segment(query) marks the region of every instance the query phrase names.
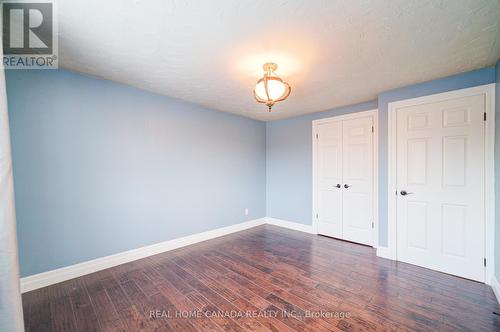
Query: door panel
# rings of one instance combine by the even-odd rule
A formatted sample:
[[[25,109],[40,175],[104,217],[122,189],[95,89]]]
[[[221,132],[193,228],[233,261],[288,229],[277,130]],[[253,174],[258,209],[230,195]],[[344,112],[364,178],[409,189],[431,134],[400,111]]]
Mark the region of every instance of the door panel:
[[[336,186],[342,183],[342,141],[341,130],[342,126],[341,122],[331,122],[333,123],[322,124],[318,126],[318,134],[321,139],[318,139],[318,154],[317,167],[318,181],[317,185],[318,191],[317,196],[318,228],[318,232],[325,235],[342,238],[342,190]]]
[[[343,239],[369,245],[373,245],[373,234],[372,230],[373,214],[373,136],[372,129],[373,121],[372,117],[363,117],[355,119],[345,120],[342,122],[343,144],[343,184],[348,185],[348,189],[343,187]]]
[[[407,247],[427,251],[428,249],[427,237],[428,227],[428,218],[427,209],[428,207],[426,202],[421,202],[411,201],[407,203]]]
[[[442,206],[443,230],[442,234],[443,236],[443,253],[447,255],[452,255],[464,257],[466,253],[466,246],[465,248],[466,239],[467,207],[462,205],[444,204]]]
[[[415,185],[425,185],[427,182],[427,155],[428,145],[426,137],[421,139],[416,139],[408,140],[407,148],[408,168],[407,174],[408,178],[408,184]]]
[[[485,225],[484,212],[484,128],[483,113],[485,109],[484,95],[479,95],[440,102],[402,108],[397,110],[397,177],[398,191],[404,190],[411,193],[405,196],[398,194],[397,205],[397,256],[399,260],[475,280],[484,281],[484,229]]]
[[[443,187],[454,187],[458,186],[462,187],[466,185],[466,163],[468,158],[466,157],[467,136],[459,136],[457,137],[449,136],[447,137],[443,137]]]

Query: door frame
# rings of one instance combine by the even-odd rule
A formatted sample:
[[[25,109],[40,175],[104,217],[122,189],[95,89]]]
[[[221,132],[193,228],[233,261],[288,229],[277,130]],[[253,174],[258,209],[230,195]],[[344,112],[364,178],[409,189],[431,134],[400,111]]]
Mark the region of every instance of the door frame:
[[[369,110],[352,113],[314,120],[312,122],[312,217],[313,234],[318,234],[317,215],[317,143],[318,125],[326,123],[355,119],[369,116],[373,116],[373,125],[374,129],[373,140],[373,218],[374,226],[372,229],[372,241],[374,249],[378,247],[379,234],[378,231],[379,227],[378,212],[378,184],[379,180],[378,167],[378,143],[379,139],[378,122],[378,109],[373,109]]]
[[[397,164],[397,134],[396,111],[400,108],[444,101],[452,99],[477,95],[484,95],[486,112],[485,135],[485,168],[484,172],[485,186],[485,255],[487,263],[485,269],[485,284],[491,284],[494,275],[495,265],[494,249],[495,241],[495,203],[494,180],[494,153],[495,131],[495,83],[484,85],[414,98],[392,102],[388,104],[388,189],[387,193],[388,207],[388,244],[387,248],[379,248],[378,255],[384,257],[397,261],[397,180],[396,176]]]

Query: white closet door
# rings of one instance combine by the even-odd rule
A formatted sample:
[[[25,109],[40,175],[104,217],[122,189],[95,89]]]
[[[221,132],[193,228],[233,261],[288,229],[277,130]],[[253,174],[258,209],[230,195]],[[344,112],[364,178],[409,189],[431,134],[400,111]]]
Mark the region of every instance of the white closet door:
[[[329,122],[331,123],[319,124],[317,131],[318,135],[317,156],[317,208],[318,216],[317,221],[318,229],[318,233],[338,238],[342,238],[342,134],[342,126],[341,122]]]
[[[373,121],[372,117],[364,117],[362,118],[352,119],[343,121],[343,188],[342,186],[343,194],[343,239],[355,242],[369,245],[373,245],[373,159],[373,135],[372,131]]]
[[[484,128],[483,113],[485,109],[484,95],[474,96],[397,109],[397,182],[398,188],[397,211],[397,256],[398,260],[479,281],[484,281],[484,230],[485,226],[484,205]]]
[[[373,182],[374,157],[373,134],[372,130],[373,116],[364,116],[359,118],[334,120],[330,122],[322,123],[317,126],[317,193],[316,197],[318,233],[329,236],[369,245],[373,245]]]

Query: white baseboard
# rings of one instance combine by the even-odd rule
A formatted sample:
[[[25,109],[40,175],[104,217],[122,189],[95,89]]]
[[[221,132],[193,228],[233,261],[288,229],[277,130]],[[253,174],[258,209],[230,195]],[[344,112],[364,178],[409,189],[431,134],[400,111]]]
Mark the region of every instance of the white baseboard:
[[[23,293],[71,279],[143,258],[215,238],[265,224],[273,225],[307,233],[315,234],[312,226],[274,218],[266,217],[262,218],[187,236],[111,255],[49,271],[21,278],[21,292]],[[491,286],[498,301],[500,304],[500,284],[494,275],[490,282]],[[393,259],[388,247],[377,247],[377,256],[389,259]]]
[[[313,229],[312,225],[307,225],[299,223],[289,221],[285,220],[268,217],[265,218],[267,224],[269,224],[286,228],[294,230],[312,234],[315,234],[313,230]]]
[[[261,218],[221,228],[191,235],[147,246],[111,255],[45,272],[21,278],[21,292],[23,293],[74,278],[109,268],[115,266],[182,247],[222,236],[265,224],[267,222],[266,218]]]
[[[312,225],[307,225],[274,218],[265,217],[217,229],[191,235],[123,252],[64,267],[57,269],[21,278],[21,292],[23,293],[88,274],[147,257],[189,245],[197,243],[265,224],[269,224],[307,233],[314,234]]]
[[[500,284],[496,277],[494,276],[492,276],[490,285],[492,288],[498,302],[500,305]]]
[[[388,259],[393,259],[392,255],[388,247],[378,247],[376,251],[377,256]]]

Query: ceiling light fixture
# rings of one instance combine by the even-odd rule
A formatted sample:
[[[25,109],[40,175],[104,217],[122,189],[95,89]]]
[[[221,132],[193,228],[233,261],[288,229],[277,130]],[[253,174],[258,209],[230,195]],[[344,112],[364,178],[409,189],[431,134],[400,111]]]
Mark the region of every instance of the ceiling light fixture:
[[[263,66],[265,73],[263,77],[257,83],[253,91],[256,101],[260,103],[265,103],[268,108],[270,113],[273,105],[277,102],[283,101],[290,95],[291,89],[289,84],[285,82],[279,77],[274,73],[278,67],[276,63],[265,63]]]

